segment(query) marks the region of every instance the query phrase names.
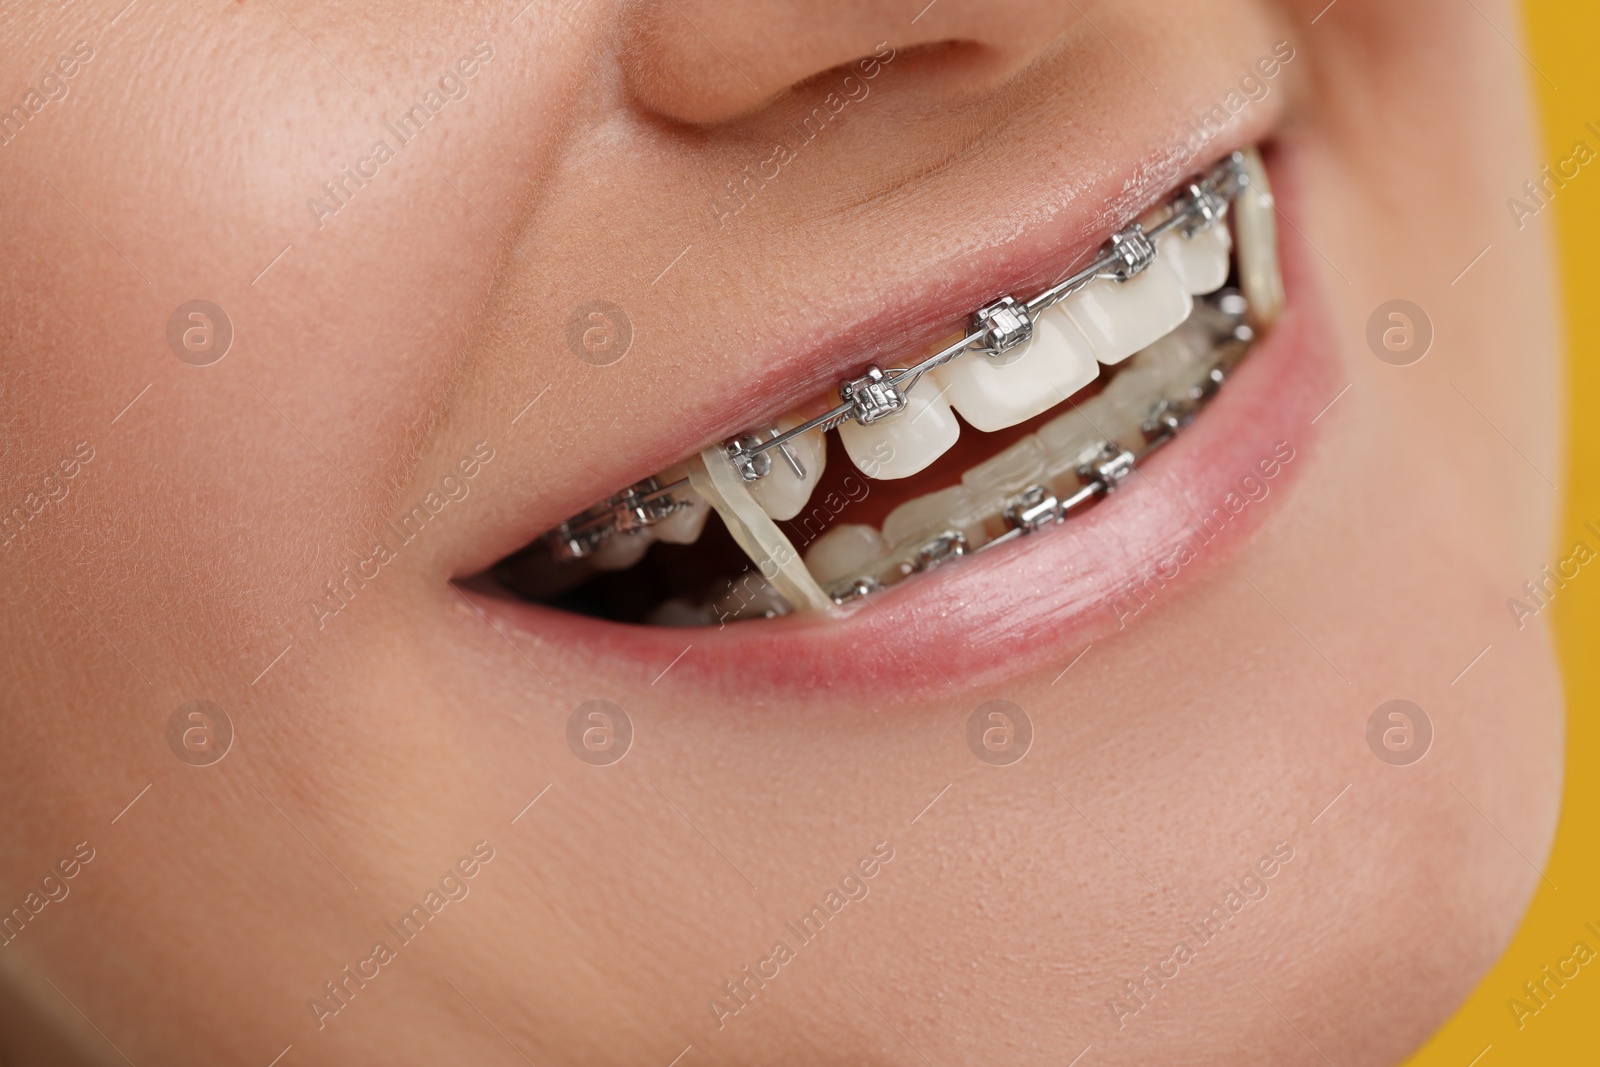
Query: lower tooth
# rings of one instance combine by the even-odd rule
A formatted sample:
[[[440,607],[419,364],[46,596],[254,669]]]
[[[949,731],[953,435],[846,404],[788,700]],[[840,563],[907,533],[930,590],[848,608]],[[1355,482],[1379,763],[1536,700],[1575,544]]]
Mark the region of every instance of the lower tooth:
[[[1277,232],[1274,203],[1267,174],[1258,152],[1252,147],[1242,153],[1251,185],[1234,201],[1231,209],[1238,248],[1240,287],[1247,301],[1252,321],[1258,325],[1267,325],[1274,321],[1281,311],[1285,298],[1277,250]]]
[[[670,627],[694,627],[714,624],[718,617],[711,607],[704,605],[696,605],[683,598],[673,598],[659,605],[645,619],[647,625]]]
[[[757,574],[747,574],[737,581],[729,581],[727,590],[714,599],[709,608],[715,621],[730,621],[777,617],[789,613],[793,609],[785,596],[772,584]]]
[[[1195,324],[1195,315],[1183,327],[1167,335],[1135,355],[1130,364],[1131,368],[1148,367],[1157,368],[1163,376],[1171,376],[1184,367],[1203,359],[1212,347],[1212,343]]]
[[[1106,421],[1097,397],[1076,407],[1042,426],[1035,435],[1045,454],[1050,479],[1059,494],[1068,494],[1077,487],[1076,469],[1098,451],[1108,438],[1098,423]]]
[[[1097,279],[1058,304],[1086,338],[1100,363],[1114,364],[1152,343],[1181,324],[1193,310],[1193,300],[1171,264],[1159,255],[1143,271],[1126,281]]]
[[[842,524],[831,527],[806,551],[805,562],[813,577],[819,584],[826,586],[835,581],[865,573],[873,562],[882,556],[888,547],[884,537],[873,526],[858,524]]]
[[[849,420],[838,427],[841,442],[856,467],[869,478],[884,480],[906,478],[923,470],[954,445],[960,435],[959,424],[935,377],[926,374],[909,392],[907,409],[865,425]]]
[[[1047,467],[1045,450],[1035,435],[1028,435],[989,459],[971,468],[962,475],[962,483],[970,492],[974,501],[984,513],[998,513],[1003,502],[1027,487],[1044,482]]]
[[[1214,343],[1233,334],[1244,321],[1248,309],[1246,299],[1238,292],[1223,293],[1215,299],[1196,302],[1196,311],[1186,323],[1186,331],[1199,341],[1205,350],[1209,350]]]
[[[1098,398],[1097,410],[1089,413],[1105,437],[1124,445],[1135,448],[1142,445],[1141,428],[1161,390],[1164,378],[1168,377],[1161,367],[1147,364],[1142,366],[1130,366],[1117,375]]]
[[[653,530],[646,529],[609,537],[590,557],[590,562],[598,571],[619,571],[631,568],[642,558],[655,538]]]
[[[926,540],[928,536],[947,530],[954,530],[963,534],[973,549],[986,541],[980,508],[970,489],[963,484],[930,493],[903,503],[890,512],[883,524],[883,537],[887,544],[896,548]]]

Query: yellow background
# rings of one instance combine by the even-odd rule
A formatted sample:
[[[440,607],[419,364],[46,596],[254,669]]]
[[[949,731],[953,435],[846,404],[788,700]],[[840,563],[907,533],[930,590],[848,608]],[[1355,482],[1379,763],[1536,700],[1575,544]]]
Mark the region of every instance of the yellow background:
[[[1541,882],[1532,907],[1505,955],[1460,1010],[1410,1062],[1411,1067],[1466,1067],[1482,1054],[1477,1067],[1600,1065],[1600,961],[1590,963],[1519,1030],[1506,1002],[1545,967],[1568,955],[1579,938],[1600,952],[1600,939],[1584,930],[1585,921],[1600,927],[1600,767],[1600,653],[1600,581],[1570,584],[1552,606],[1569,700],[1564,810],[1546,874],[1559,890]],[[1600,518],[1600,442],[1593,431],[1600,402],[1600,198],[1600,178],[1569,183],[1554,201],[1569,347],[1569,441],[1563,545],[1594,538],[1581,529],[1584,518]],[[1600,126],[1600,4],[1593,0],[1525,0],[1527,55],[1553,86],[1531,68],[1527,73],[1541,103],[1546,160],[1564,158],[1579,137],[1598,149],[1595,137],[1582,129],[1586,120]]]

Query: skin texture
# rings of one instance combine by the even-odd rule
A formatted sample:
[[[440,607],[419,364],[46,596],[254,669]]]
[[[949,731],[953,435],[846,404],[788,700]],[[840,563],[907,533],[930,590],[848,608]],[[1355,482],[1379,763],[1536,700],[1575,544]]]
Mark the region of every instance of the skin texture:
[[[1536,884],[1557,814],[1562,702],[1543,614],[1517,629],[1504,602],[1555,558],[1559,375],[1544,222],[1507,234],[1504,201],[1538,173],[1524,80],[1510,4],[1344,0],[1312,24],[1322,2],[933,5],[742,3],[332,6],[150,3],[0,14],[6,108],[77,40],[95,55],[0,154],[0,341],[7,509],[87,441],[94,457],[6,548],[0,579],[0,903],[12,908],[81,840],[95,855],[0,954],[0,1047],[18,1063],[268,1063],[428,1062],[617,1064],[688,1063],[1061,1064],[1092,1044],[1091,1063],[1394,1063],[1427,1038],[1504,946]],[[902,701],[678,673],[486,622],[451,585],[598,497],[823,390],[872,346],[939,336],[986,294],[1041,277],[1025,235],[1053,224],[1078,251],[1162,190],[1150,175],[1182,129],[1284,39],[1297,55],[1225,139],[1276,138],[1292,157],[1292,225],[1334,356],[1326,396],[1351,388],[1297,443],[1297,471],[1263,519],[1124,630],[1060,647],[1007,677],[929,687]],[[896,50],[868,97],[722,224],[707,202],[883,40]],[[494,455],[415,540],[331,617],[307,607],[382,525],[437,487],[483,441]],[[721,1027],[708,1005],[880,841],[894,853],[822,934]],[[307,1006],[480,840],[494,851],[449,904],[334,1016]],[[306,206],[480,40],[493,56],[336,214]],[[1292,852],[1252,903],[1142,1006],[1125,992],[1273,847]],[[1026,760],[1002,769],[975,761],[963,738],[972,708],[997,697],[1027,708],[1036,736]],[[1376,361],[1364,340],[1372,309],[1399,296],[1424,307],[1436,331],[1428,358],[1406,369]],[[599,297],[627,309],[635,348],[609,368],[576,360],[560,334],[570,310]],[[635,747],[614,767],[583,765],[563,740],[569,713],[594,697],[629,709]],[[1375,760],[1363,733],[1374,708],[1393,697],[1416,701],[1432,718],[1434,749],[1409,768]],[[164,333],[173,308],[199,297],[224,307],[236,333],[230,352],[208,368],[175,359]],[[173,709],[200,698],[225,708],[236,735],[221,763],[185,766],[165,739]]]

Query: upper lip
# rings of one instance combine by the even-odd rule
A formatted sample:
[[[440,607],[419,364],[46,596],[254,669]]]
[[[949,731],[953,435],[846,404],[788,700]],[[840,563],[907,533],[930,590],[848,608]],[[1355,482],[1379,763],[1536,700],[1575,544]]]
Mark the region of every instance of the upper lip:
[[[1131,487],[1067,526],[1014,547],[934,573],[834,621],[807,616],[689,631],[624,625],[574,615],[467,587],[476,605],[538,647],[574,646],[573,662],[614,661],[620,678],[635,674],[645,684],[670,661],[678,684],[697,683],[748,698],[759,692],[804,692],[841,687],[891,703],[953,686],[968,687],[1053,662],[1103,633],[1112,621],[1105,599],[1127,572],[1182,534],[1200,503],[1209,507],[1280,436],[1294,436],[1297,447],[1330,379],[1331,346],[1296,247],[1282,250],[1290,309],[1186,438],[1159,455]],[[827,301],[840,312],[813,326],[767,368],[750,358],[692,396],[677,396],[638,449],[598,455],[558,483],[530,489],[501,483],[500,492],[515,494],[447,566],[456,579],[473,575],[605,495],[824,391],[869,361],[886,364],[884,337],[897,337],[896,353],[915,354],[996,294],[1032,295],[1080,265],[1109,234],[1163,198],[1174,184],[1115,180],[1106,171],[1099,200],[1081,196],[1073,208],[1005,242],[959,254],[960,274],[941,282],[952,263],[925,262],[883,271],[884,287],[873,293]],[[1183,171],[1191,174],[1256,138],[1246,129],[1234,141],[1213,143]],[[1145,176],[1159,169],[1158,159],[1128,165],[1122,172]],[[1274,183],[1282,205],[1284,197],[1284,176],[1274,164]]]

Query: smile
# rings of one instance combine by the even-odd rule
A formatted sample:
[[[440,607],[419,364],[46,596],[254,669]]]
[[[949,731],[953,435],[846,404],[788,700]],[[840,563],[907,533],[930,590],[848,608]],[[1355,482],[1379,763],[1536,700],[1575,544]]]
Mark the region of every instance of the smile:
[[[491,569],[492,583],[517,600],[578,615],[663,627],[708,626],[797,614],[839,619],[913,577],[991,552],[1074,519],[1122,486],[1148,457],[1174,440],[1207,405],[1285,310],[1275,205],[1262,157],[1249,147],[1182,182],[1151,209],[1112,235],[1086,265],[1030,297],[998,296],[973,314],[964,330],[902,367],[867,366],[839,385],[836,398],[823,397],[627,487],[548,531]],[[877,524],[849,520],[872,498]]]

